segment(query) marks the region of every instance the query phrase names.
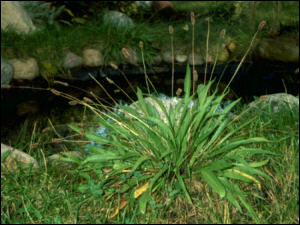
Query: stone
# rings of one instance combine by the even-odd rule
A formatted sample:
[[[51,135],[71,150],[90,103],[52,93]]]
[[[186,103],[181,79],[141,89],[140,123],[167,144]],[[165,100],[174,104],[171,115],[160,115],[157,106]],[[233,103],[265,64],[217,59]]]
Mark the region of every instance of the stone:
[[[23,33],[27,34],[32,32],[36,30],[36,28],[33,23],[30,17],[26,11],[21,4],[17,1],[1,1],[1,30],[6,30],[10,28],[14,30],[18,33]]]
[[[63,66],[68,69],[70,69],[82,66],[83,62],[82,57],[79,56],[71,52],[68,52],[65,56],[63,62]]]
[[[172,62],[172,52],[170,51],[166,51],[162,52],[162,58],[164,62],[171,64]]]
[[[11,147],[1,143],[1,159],[3,156],[3,154],[9,151],[10,151],[10,153],[3,163],[5,168],[10,171],[15,171],[18,169],[18,165],[19,165],[23,168],[25,168],[32,165],[34,169],[38,169],[40,167],[39,166],[36,160],[28,154],[25,153],[17,149],[15,149]]]
[[[135,1],[136,5],[141,8],[146,9],[150,8],[152,3],[152,1]]]
[[[103,21],[104,25],[108,26],[109,25],[117,29],[130,29],[134,28],[135,24],[134,24],[133,20],[123,13],[116,11],[109,11],[103,15]]]
[[[194,56],[195,66],[204,64],[204,61],[201,55],[197,53],[195,53]],[[189,65],[194,65],[193,62],[192,54],[191,52],[188,56],[188,61]]]
[[[157,55],[153,57],[153,61],[155,65],[157,65],[161,63],[162,61],[162,57],[159,55]]]
[[[255,52],[259,58],[268,60],[286,62],[299,63],[299,44],[297,39],[281,37],[271,38],[264,38],[260,40],[255,51]]]
[[[32,80],[37,77],[39,76],[39,67],[36,60],[33,58],[29,58],[27,59],[13,59],[9,60],[11,64],[12,64],[14,68],[14,72],[13,79],[17,79]]]
[[[86,66],[93,67],[102,66],[104,63],[104,58],[102,54],[99,50],[93,49],[85,49],[83,52],[83,64]]]
[[[9,84],[13,77],[14,71],[14,67],[6,60],[1,57],[1,85],[4,84]]]
[[[166,107],[167,112],[169,111],[170,107],[174,107],[174,110],[180,99],[181,98],[174,97],[170,99],[169,99],[165,97],[160,98],[160,99],[165,107]],[[163,121],[167,124],[167,119],[164,114],[161,110],[158,104],[150,97],[147,97],[143,99],[147,102],[148,102],[156,108],[159,113],[160,116]],[[133,109],[137,109],[137,110],[140,114],[141,112],[139,108],[138,110],[137,108],[138,100],[130,105]],[[125,115],[130,117],[130,116],[125,113]],[[120,111],[122,111],[121,109]]]
[[[249,106],[250,107],[257,110],[264,110],[268,109],[269,105],[271,105],[272,111],[275,113],[279,112],[283,107],[287,107],[291,109],[294,107],[299,107],[299,96],[297,97],[294,96],[289,94],[283,93],[275,93],[277,94],[264,95],[260,96],[259,99],[256,100],[250,103]]]
[[[162,12],[167,12],[171,11],[170,12],[174,10],[174,9],[173,5],[171,1],[152,1],[152,7],[156,10]]]
[[[185,63],[186,62],[188,57],[186,56],[188,55],[179,54],[177,56],[176,54],[175,60],[179,63]]]

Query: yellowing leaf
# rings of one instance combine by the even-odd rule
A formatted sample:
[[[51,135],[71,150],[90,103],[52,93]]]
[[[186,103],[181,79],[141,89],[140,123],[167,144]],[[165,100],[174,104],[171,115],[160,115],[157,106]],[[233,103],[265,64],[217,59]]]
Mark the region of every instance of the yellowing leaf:
[[[149,185],[149,181],[143,185],[136,190],[135,189],[134,195],[135,200],[137,198],[147,190]]]
[[[250,176],[250,175],[235,169],[232,169],[232,171],[238,173],[243,176],[248,178],[249,179],[253,180],[258,186],[258,189],[261,190],[261,185],[259,181],[252,176]]]
[[[114,217],[118,214],[120,210],[124,208],[128,202],[127,200],[123,200],[120,204],[120,206],[116,208],[112,214],[111,214],[109,218],[110,218],[110,219]]]
[[[72,21],[80,24],[85,24],[86,22],[86,20],[82,18],[76,17],[72,19]]]
[[[74,15],[71,10],[70,10],[66,8],[63,9],[71,16],[74,17]]]

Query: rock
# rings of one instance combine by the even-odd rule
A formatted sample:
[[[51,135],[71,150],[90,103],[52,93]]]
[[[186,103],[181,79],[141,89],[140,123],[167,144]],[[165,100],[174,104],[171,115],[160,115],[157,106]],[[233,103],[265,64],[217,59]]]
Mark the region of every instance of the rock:
[[[167,113],[169,110],[171,105],[174,109],[180,100],[180,98],[174,97],[170,99],[164,97],[159,99],[164,103],[162,104],[166,107]],[[166,118],[164,114],[161,110],[158,104],[150,97],[147,97],[143,99],[148,102],[154,106],[157,110],[158,111],[161,118],[166,124],[168,123]],[[138,102],[139,101],[137,101],[133,103],[129,106],[131,107],[135,109],[136,109]],[[140,109],[137,109],[138,112],[141,113]],[[127,113],[124,114],[127,116],[129,116],[125,114]],[[121,109],[120,111],[122,111]]]
[[[85,49],[83,52],[83,64],[86,66],[93,67],[102,66],[104,63],[104,58],[101,52],[95,49]]]
[[[169,112],[170,107],[173,107],[174,111],[176,106],[182,98],[174,97],[171,98],[162,94],[161,94],[159,98],[159,99],[163,104],[166,109],[167,112]],[[159,105],[150,97],[146,97],[145,99],[144,97],[144,101],[148,102],[155,107],[158,112],[160,117],[164,122],[164,123],[168,124],[167,118],[166,118]],[[140,107],[138,105],[137,107],[138,101],[136,101],[129,106],[136,110],[137,110],[137,112],[141,113]],[[222,112],[223,110],[223,106],[219,105],[218,106],[216,110],[218,112]],[[179,111],[177,119],[178,117],[179,119],[183,108],[183,105],[182,107]],[[223,104],[226,106],[232,102],[230,101],[228,101]],[[189,107],[192,107],[194,103],[193,100],[189,105]],[[233,117],[234,115],[233,113],[229,112],[229,116]],[[130,115],[126,114],[126,111],[124,115],[130,117]],[[121,112],[124,110],[120,110]]]
[[[65,56],[63,62],[63,66],[68,69],[70,69],[74,68],[79,67],[81,66],[83,62],[82,57],[78,56],[75,54],[71,52],[68,52]]]
[[[170,51],[164,51],[166,52],[162,52],[162,58],[164,62],[171,64],[172,62],[172,52]]]
[[[123,13],[116,11],[109,11],[103,15],[103,23],[107,26],[109,25],[116,29],[131,29],[135,27],[133,20]]]
[[[33,58],[28,58],[27,60],[13,59],[10,60],[11,65],[12,64],[14,68],[14,72],[13,79],[19,79],[32,80],[37,77],[39,76],[39,67],[36,60]]]
[[[67,162],[59,159],[64,158],[66,157],[61,153],[57,153],[59,154],[54,154],[48,157],[47,160],[50,164],[54,166],[65,167],[70,167],[75,163],[70,162]],[[82,154],[80,152],[76,151],[69,151],[71,152],[67,152],[67,153],[76,158],[82,159]]]
[[[186,62],[188,57],[186,56],[188,55],[179,54],[178,55],[177,54],[175,58],[178,63],[185,63]]]
[[[1,159],[3,156],[3,154],[9,151],[11,152],[8,156],[3,163],[4,164],[4,168],[8,169],[10,171],[16,171],[18,168],[18,164],[23,168],[25,168],[31,165],[33,165],[34,170],[39,168],[39,166],[37,162],[34,158],[27,154],[19,150],[15,149],[11,147],[1,143]]]
[[[159,55],[157,55],[153,57],[153,61],[155,65],[157,65],[161,63],[162,61],[162,57]]]
[[[174,10],[174,9],[173,5],[171,1],[152,1],[152,6],[153,8],[161,13],[173,12]]]
[[[12,78],[13,78],[14,70],[13,66],[6,60],[1,57],[1,85],[4,84],[9,84]]]
[[[283,93],[277,93],[275,94],[265,95],[258,97],[260,98],[250,103],[249,106],[256,110],[267,110],[270,104],[272,108],[273,113],[274,112],[279,112],[281,108],[286,107],[292,108],[295,107],[299,107],[299,96],[297,97],[294,96],[289,94]]]
[[[259,58],[275,61],[288,62],[299,63],[299,45],[298,41],[290,38],[278,37],[272,39],[266,38],[260,40],[255,51]]]
[[[33,23],[30,17],[27,13],[26,11],[18,1],[1,1],[1,30],[6,30],[10,28],[14,30],[18,33],[31,33],[31,32],[36,30],[36,28]]]
[[[152,3],[151,1],[135,1],[136,5],[141,8],[146,9],[150,8]]]
[[[195,66],[204,64],[204,61],[201,55],[197,53],[195,53],[194,56]],[[191,65],[193,65],[193,61],[192,54],[191,52],[188,56],[188,63]]]

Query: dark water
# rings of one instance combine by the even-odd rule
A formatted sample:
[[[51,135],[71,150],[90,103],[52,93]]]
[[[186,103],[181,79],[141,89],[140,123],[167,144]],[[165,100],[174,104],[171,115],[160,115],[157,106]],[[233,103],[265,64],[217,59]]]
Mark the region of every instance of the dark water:
[[[295,64],[267,62],[260,61],[252,64],[247,63],[243,64],[230,86],[234,94],[233,98],[241,97],[244,103],[252,101],[254,96],[257,96],[287,91],[290,95],[299,95],[299,72],[295,74],[295,70],[299,67],[299,64]],[[68,103],[68,100],[60,96],[57,96],[48,91],[28,89],[1,89],[1,137],[6,136],[5,130],[14,129],[15,125],[21,123],[29,116],[32,118],[36,115],[50,116],[55,111],[62,112],[71,107]],[[128,99],[122,92],[115,92],[116,87],[107,81],[106,77],[110,78],[134,98],[135,94],[130,88],[123,75],[118,71],[110,67],[105,68],[95,68],[83,70],[71,71],[75,80],[69,81],[63,80],[74,86],[78,87],[86,91],[99,89],[99,87],[95,82],[88,74],[89,73],[97,79],[110,93],[116,99]],[[160,65],[151,68],[147,68],[147,73],[156,88],[158,92],[171,96],[171,65]],[[143,68],[126,65],[122,65],[119,69],[124,72],[136,90],[137,86],[141,87],[144,92],[146,92],[146,88]],[[220,65],[216,66],[212,75],[218,82],[219,78],[225,84],[229,82],[239,63],[231,63],[226,65]],[[87,96],[87,93],[71,87],[65,87],[61,85],[53,85],[53,88],[76,96],[81,99],[83,96]],[[48,84],[44,79],[39,78],[33,81],[22,83],[23,86],[42,87],[47,88]],[[175,65],[175,81],[184,79],[186,71],[186,66]],[[196,66],[198,72],[199,82],[203,81],[205,66]],[[18,105],[28,101],[28,111],[20,115]],[[104,92],[98,92],[98,96],[111,102]],[[212,72],[212,66],[208,66],[207,71],[207,80]],[[183,83],[175,85],[175,92],[178,87],[183,88]]]

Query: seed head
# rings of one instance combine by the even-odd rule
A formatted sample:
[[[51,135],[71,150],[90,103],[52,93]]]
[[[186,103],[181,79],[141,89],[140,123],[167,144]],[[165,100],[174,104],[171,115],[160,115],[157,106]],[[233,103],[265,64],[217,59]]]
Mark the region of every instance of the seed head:
[[[107,77],[106,78],[106,79],[110,84],[114,84],[114,81]]]
[[[176,95],[179,97],[182,92],[182,89],[180,88],[178,88],[176,92]]]
[[[198,79],[198,74],[196,70],[193,70],[193,80],[196,82]]]
[[[139,43],[139,46],[142,50],[143,46],[143,42],[141,40]]]
[[[169,27],[169,33],[172,35],[174,32],[174,30],[171,24]]]
[[[224,38],[226,33],[226,29],[225,28],[221,30],[220,37],[223,38]]]
[[[266,21],[262,21],[262,23],[261,21],[258,27],[259,30],[262,30],[266,23]]]
[[[191,14],[191,22],[193,26],[195,23],[195,17],[194,12],[191,12],[190,16]]]
[[[110,63],[109,65],[115,69],[116,70],[118,70],[118,66],[115,64],[111,62]]]
[[[121,50],[123,55],[126,59],[130,57],[130,53],[129,52],[126,48],[122,48],[122,50]]]
[[[73,101],[69,101],[68,104],[71,105],[75,105],[79,102],[76,100],[71,100]]]

